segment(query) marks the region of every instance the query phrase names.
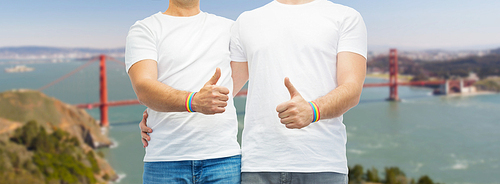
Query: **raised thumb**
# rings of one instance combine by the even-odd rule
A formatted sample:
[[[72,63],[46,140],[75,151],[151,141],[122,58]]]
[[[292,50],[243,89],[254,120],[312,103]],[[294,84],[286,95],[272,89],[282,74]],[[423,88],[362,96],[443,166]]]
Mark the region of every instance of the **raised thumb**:
[[[206,84],[207,85],[216,85],[216,84],[220,78],[221,76],[221,69],[217,67],[216,70],[215,74],[212,77]]]
[[[293,98],[295,96],[300,95],[300,94],[290,81],[290,80],[287,76],[284,81],[285,85],[287,88],[290,94],[291,98]]]

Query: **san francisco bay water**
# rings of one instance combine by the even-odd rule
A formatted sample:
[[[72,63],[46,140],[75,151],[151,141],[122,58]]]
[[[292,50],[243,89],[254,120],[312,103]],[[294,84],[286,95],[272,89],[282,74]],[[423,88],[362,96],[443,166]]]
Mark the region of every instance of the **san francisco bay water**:
[[[423,175],[429,175],[435,182],[463,184],[467,183],[486,184],[500,183],[500,113],[500,94],[454,97],[432,96],[429,88],[399,87],[401,102],[385,102],[389,92],[388,87],[364,88],[360,103],[344,115],[344,121],[348,134],[347,153],[349,165],[361,164],[365,169],[374,167],[378,169],[381,176],[385,167],[398,166],[409,176],[416,179]],[[138,125],[145,107],[140,105],[110,108],[110,123],[109,136],[114,140],[115,146],[102,150],[111,164],[122,178],[116,183],[141,183],[144,150],[140,140]],[[46,94],[71,104],[98,102],[98,64],[94,64],[59,83],[44,90]],[[66,63],[31,64],[27,66],[37,68],[31,73],[10,73],[0,72],[0,91],[21,88],[37,89],[51,82],[82,65],[86,61],[73,61]],[[108,83],[110,100],[123,100],[136,98],[123,66],[112,62],[108,62]],[[241,132],[243,121],[245,102],[245,97],[237,97],[235,100]],[[0,60],[0,69],[15,66],[7,63],[13,60]],[[87,110],[94,118],[99,119],[98,109]],[[379,82],[387,82],[382,79],[367,78],[366,83]]]

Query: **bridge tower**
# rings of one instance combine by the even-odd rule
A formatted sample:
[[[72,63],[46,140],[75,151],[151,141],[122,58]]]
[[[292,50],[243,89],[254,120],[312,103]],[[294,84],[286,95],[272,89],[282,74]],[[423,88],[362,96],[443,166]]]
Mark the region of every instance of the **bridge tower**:
[[[390,66],[389,72],[390,76],[389,77],[389,85],[390,91],[389,98],[386,100],[393,101],[399,101],[398,88],[398,58],[397,49],[390,49],[389,60],[389,68]]]
[[[100,123],[101,127],[108,127],[109,123],[108,118],[108,100],[106,72],[106,56],[104,55],[100,55],[100,105]]]

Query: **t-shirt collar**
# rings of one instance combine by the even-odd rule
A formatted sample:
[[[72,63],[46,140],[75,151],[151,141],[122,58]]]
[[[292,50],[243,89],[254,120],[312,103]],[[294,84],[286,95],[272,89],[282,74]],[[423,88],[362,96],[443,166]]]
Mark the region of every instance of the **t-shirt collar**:
[[[169,17],[167,18],[180,19],[193,19],[200,16],[205,12],[201,11],[198,14],[191,16],[184,17],[180,16],[174,16],[165,14],[162,12],[157,13],[160,14],[162,16]]]

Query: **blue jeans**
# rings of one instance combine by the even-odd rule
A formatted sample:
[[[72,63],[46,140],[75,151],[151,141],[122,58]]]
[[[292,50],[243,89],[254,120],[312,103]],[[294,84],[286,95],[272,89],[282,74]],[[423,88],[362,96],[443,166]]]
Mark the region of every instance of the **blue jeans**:
[[[196,184],[200,183],[207,184],[215,183],[220,184],[235,184],[240,183],[241,169],[241,155],[236,156],[203,160],[176,161],[160,162],[144,162],[143,184]]]
[[[292,172],[243,172],[241,178],[242,179],[241,183],[244,184],[305,184],[348,184],[348,176],[345,174],[336,173],[332,172],[304,173]]]

